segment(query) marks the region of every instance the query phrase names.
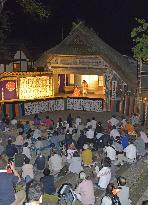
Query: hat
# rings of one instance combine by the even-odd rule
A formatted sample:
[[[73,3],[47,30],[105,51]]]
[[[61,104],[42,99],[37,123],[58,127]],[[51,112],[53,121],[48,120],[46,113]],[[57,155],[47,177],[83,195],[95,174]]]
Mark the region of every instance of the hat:
[[[84,144],[83,149],[85,150],[89,148],[90,147],[86,144]]]

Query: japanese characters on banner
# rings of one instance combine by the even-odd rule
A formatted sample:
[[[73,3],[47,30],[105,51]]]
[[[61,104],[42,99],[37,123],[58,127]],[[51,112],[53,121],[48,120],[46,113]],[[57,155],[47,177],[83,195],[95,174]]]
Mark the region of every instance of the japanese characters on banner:
[[[90,111],[99,112],[103,111],[103,99],[96,99],[98,100],[92,99],[94,100],[86,99],[79,99],[71,98],[67,98],[67,110],[79,110]]]
[[[116,99],[117,95],[117,81],[112,81],[112,99]]]
[[[50,111],[55,111],[64,110],[64,100],[62,99],[54,99],[56,100],[42,101],[34,102],[24,103],[24,105],[25,115],[29,115],[39,113]]]

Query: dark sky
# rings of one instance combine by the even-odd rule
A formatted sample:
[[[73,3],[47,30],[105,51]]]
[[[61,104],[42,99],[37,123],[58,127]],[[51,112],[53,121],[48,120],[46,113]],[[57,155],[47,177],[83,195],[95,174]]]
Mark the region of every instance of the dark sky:
[[[135,17],[144,18],[148,21],[148,0],[42,0],[43,3],[50,8],[51,14],[47,20],[43,21],[39,21],[39,19],[31,17],[30,15],[24,13],[20,7],[15,4],[15,0],[9,0],[6,7],[15,14],[11,18],[12,24],[12,28],[10,38],[18,39],[29,42],[34,46],[38,46],[42,49],[48,49],[57,44],[61,41],[62,37],[62,26],[63,30],[64,38],[68,34],[72,26],[72,22],[79,20],[83,20],[88,26],[93,28],[98,35],[107,43],[119,51],[123,54],[130,54],[131,48],[131,41],[130,34],[131,30],[135,25]]]

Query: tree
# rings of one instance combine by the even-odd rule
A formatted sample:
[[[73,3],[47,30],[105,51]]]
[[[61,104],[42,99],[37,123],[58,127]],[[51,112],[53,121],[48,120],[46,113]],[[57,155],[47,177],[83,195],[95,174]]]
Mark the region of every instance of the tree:
[[[133,53],[134,53],[134,57],[139,61],[147,62],[148,60],[148,22],[147,22],[143,19],[136,19],[137,23],[137,27],[133,28],[132,33],[131,31],[131,36],[133,40],[134,46],[132,49]]]

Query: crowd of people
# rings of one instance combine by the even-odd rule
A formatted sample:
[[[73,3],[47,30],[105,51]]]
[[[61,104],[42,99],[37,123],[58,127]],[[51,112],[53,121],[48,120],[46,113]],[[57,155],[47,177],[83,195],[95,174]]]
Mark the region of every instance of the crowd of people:
[[[73,192],[81,203],[85,205],[94,205],[96,200],[94,188],[105,191],[105,194],[101,201],[101,205],[128,205],[132,204],[129,194],[129,189],[126,178],[123,176],[118,177],[116,183],[114,181],[116,174],[115,170],[126,164],[132,164],[146,155],[148,148],[148,139],[147,134],[140,124],[139,118],[137,114],[133,114],[130,119],[123,116],[121,120],[114,115],[107,122],[107,127],[103,127],[103,122],[98,122],[94,117],[83,122],[79,115],[74,119],[70,113],[65,121],[60,118],[55,122],[47,116],[42,121],[37,113],[32,121],[28,121],[23,122],[16,119],[10,119],[7,115],[0,123],[0,128],[1,132],[10,133],[12,129],[18,133],[14,141],[10,135],[6,145],[3,144],[4,139],[0,138],[0,205],[16,205],[20,199],[20,204],[32,205],[42,203],[42,199],[45,194],[49,196],[57,194],[55,183],[63,173],[63,178],[67,173],[72,173],[79,176],[79,180],[76,187],[73,187]],[[21,194],[15,193],[15,189],[20,183],[23,188]],[[86,170],[91,170],[91,177],[88,178]],[[148,204],[145,200],[142,205]],[[36,176],[41,176],[38,180]]]

